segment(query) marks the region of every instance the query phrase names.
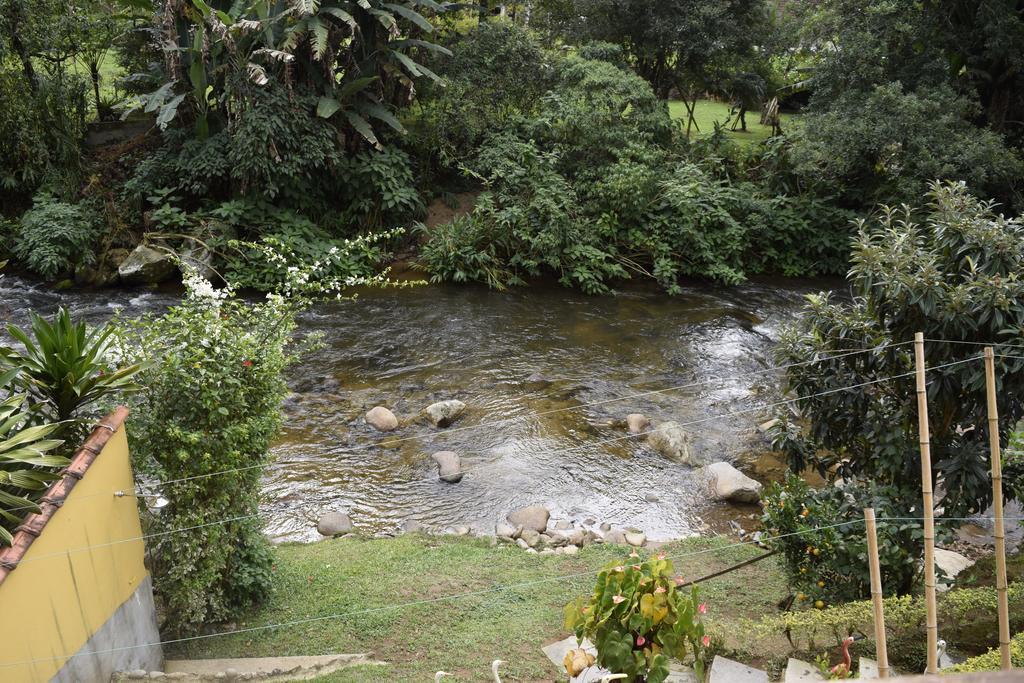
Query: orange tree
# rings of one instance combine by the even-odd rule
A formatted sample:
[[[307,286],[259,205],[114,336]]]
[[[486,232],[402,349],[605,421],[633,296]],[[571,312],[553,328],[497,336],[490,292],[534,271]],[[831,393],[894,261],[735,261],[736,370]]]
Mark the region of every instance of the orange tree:
[[[980,359],[983,344],[997,344],[996,368],[1001,425],[1006,432],[1024,415],[1024,353],[1012,345],[1024,345],[1024,220],[997,214],[994,204],[970,196],[963,183],[933,183],[923,207],[882,208],[875,220],[861,222],[848,278],[853,297],[835,302],[828,294],[812,295],[797,325],[786,333],[779,350],[783,363],[817,361],[787,369],[787,387],[800,399],[801,424],[782,422],[773,433],[777,445],[791,455],[794,470],[813,464],[824,474],[858,476],[895,488],[906,512],[920,499],[920,469],[912,339],[917,331],[925,333],[933,476],[943,492],[942,509],[951,518],[983,509],[990,501],[984,367]],[[868,353],[835,354],[861,348],[874,349]]]

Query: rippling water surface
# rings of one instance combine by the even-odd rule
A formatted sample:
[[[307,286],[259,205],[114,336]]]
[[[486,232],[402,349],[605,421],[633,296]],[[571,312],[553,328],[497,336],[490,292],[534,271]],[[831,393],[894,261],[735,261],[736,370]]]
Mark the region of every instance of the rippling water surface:
[[[757,410],[729,418],[720,415],[757,407],[778,397],[770,352],[783,326],[796,315],[804,294],[833,286],[836,282],[775,281],[729,288],[693,286],[674,298],[658,293],[628,292],[606,297],[590,297],[560,288],[533,287],[499,293],[472,287],[430,287],[361,293],[358,300],[324,304],[302,318],[302,330],[323,332],[326,346],[290,371],[285,430],[274,446],[275,461],[265,480],[263,507],[269,535],[279,540],[313,540],[317,516],[328,510],[348,510],[357,526],[374,533],[394,532],[405,520],[416,520],[432,531],[463,525],[485,534],[510,510],[533,503],[547,504],[555,518],[588,518],[642,528],[654,539],[682,536],[698,530],[709,509],[689,467],[669,462],[612,423],[632,412],[691,425],[695,450],[706,460],[730,459],[751,446],[753,427],[768,413]],[[61,303],[92,322],[105,321],[120,307],[127,316],[160,310],[178,300],[177,291],[113,290],[62,293],[10,276],[0,281],[0,316],[23,323],[30,309],[48,313]],[[467,413],[449,430],[436,430],[415,417],[431,402],[457,397],[468,405]],[[439,482],[430,454],[440,450],[458,451],[468,474],[456,485]],[[378,403],[392,408],[403,424],[390,436],[380,435],[362,421],[364,412]],[[683,387],[635,398],[631,394]],[[538,373],[545,381],[526,381]]]

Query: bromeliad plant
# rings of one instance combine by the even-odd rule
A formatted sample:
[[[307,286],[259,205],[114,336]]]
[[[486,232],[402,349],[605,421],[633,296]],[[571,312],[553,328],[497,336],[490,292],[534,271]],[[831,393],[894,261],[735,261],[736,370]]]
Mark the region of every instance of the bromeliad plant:
[[[704,679],[704,649],[711,643],[700,617],[707,612],[706,605],[699,602],[697,587],[693,587],[688,591],[681,589],[682,578],[674,574],[672,562],[661,553],[640,563],[638,554],[634,551],[622,564],[611,564],[600,573],[593,593],[589,600],[581,597],[565,607],[565,626],[575,632],[579,642],[588,637],[597,646],[597,664],[615,673],[626,674],[628,683],[660,683],[668,678],[670,657],[681,660],[690,653],[699,679]]]
[[[23,352],[7,346],[0,347],[0,370],[5,366],[19,371],[14,380],[47,419],[54,422],[65,422],[80,416],[83,409],[115,394],[133,393],[141,388],[130,380],[141,369],[138,364],[116,369],[111,368],[110,348],[114,329],[110,325],[89,330],[84,322],[75,323],[66,309],[61,308],[51,322],[36,313],[31,314],[31,334],[13,325],[7,327],[8,333],[25,347]]]

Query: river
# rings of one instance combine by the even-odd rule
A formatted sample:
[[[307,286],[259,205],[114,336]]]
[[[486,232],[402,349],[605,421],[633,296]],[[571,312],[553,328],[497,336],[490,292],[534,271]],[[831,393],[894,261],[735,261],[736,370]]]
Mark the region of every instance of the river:
[[[593,519],[643,530],[654,540],[698,534],[720,506],[708,502],[690,467],[670,462],[611,422],[637,411],[653,419],[692,423],[693,447],[706,461],[731,460],[758,444],[755,426],[770,414],[755,408],[778,398],[778,376],[771,370],[771,351],[783,327],[796,316],[806,293],[838,286],[838,281],[763,280],[734,287],[691,285],[675,298],[658,292],[630,291],[596,298],[561,288],[537,286],[499,293],[476,287],[426,287],[361,292],[357,300],[324,303],[302,317],[300,330],[322,332],[326,345],[290,370],[285,429],[273,446],[274,462],[265,477],[262,507],[268,535],[276,540],[315,541],[317,517],[328,510],[348,511],[358,529],[369,533],[392,534],[408,519],[439,532],[465,524],[478,533],[493,533],[494,523],[511,510],[537,502],[549,506],[553,519]],[[165,309],[181,295],[177,290],[109,290],[60,292],[9,275],[0,281],[0,316],[24,324],[29,309],[49,314],[60,304],[94,324],[109,319],[118,308],[130,316]],[[447,431],[414,419],[428,404],[453,397],[468,405],[466,415]],[[466,474],[457,485],[439,482],[430,453],[448,449],[460,453]],[[383,436],[365,424],[362,415],[377,403],[391,407],[403,423],[393,435]],[[717,417],[742,410],[750,411],[734,417]]]

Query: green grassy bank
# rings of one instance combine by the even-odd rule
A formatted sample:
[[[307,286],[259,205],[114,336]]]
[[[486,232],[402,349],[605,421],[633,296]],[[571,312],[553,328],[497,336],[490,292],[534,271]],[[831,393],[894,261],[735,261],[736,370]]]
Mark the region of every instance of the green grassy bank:
[[[730,109],[727,104],[713,100],[703,99],[697,102],[695,113],[695,118],[699,131],[695,133],[691,131],[691,135],[703,137],[713,134],[715,121],[724,125],[729,116]],[[733,139],[740,142],[759,143],[769,138],[772,128],[760,124],[760,111],[748,111],[746,116],[747,124],[747,132],[727,130],[727,134]],[[687,112],[683,101],[669,101],[669,108],[670,116],[680,121],[685,126],[687,119]],[[788,132],[800,117],[789,114],[781,114],[783,132]]]
[[[276,548],[276,588],[263,608],[234,625],[237,629],[340,614],[349,616],[180,644],[167,648],[167,658],[307,655],[364,652],[389,663],[386,667],[355,667],[317,680],[348,683],[376,681],[412,682],[433,680],[434,672],[442,669],[457,674],[453,681],[488,681],[491,660],[504,659],[503,675],[506,681],[552,681],[558,674],[539,648],[568,634],[562,627],[563,605],[590,590],[597,571],[609,561],[622,558],[629,552],[621,547],[588,546],[575,556],[537,556],[507,545],[491,546],[488,539],[425,536],[417,534],[391,539],[337,539],[309,545],[287,545]],[[785,582],[774,557],[701,585],[709,606],[708,620],[712,627],[775,610],[775,602],[786,594]],[[676,560],[676,569],[688,578],[702,576],[764,552],[752,547],[730,547],[727,539],[691,539],[669,545],[663,550]],[[492,589],[515,584],[528,584],[506,590]],[[469,592],[477,594],[455,599],[446,598]]]

